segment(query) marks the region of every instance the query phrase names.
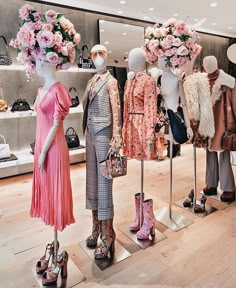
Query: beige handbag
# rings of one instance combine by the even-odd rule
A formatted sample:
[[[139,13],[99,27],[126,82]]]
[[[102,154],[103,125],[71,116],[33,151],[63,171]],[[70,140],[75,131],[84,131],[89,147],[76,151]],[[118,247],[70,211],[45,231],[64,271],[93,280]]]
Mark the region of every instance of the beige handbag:
[[[2,135],[0,135],[1,138],[3,139],[4,143],[1,143],[0,146],[0,159],[9,158],[11,156],[9,144],[7,144],[4,136]]]
[[[4,100],[3,95],[3,88],[4,87],[0,86],[0,112],[6,112],[8,108],[7,102],[8,101]]]

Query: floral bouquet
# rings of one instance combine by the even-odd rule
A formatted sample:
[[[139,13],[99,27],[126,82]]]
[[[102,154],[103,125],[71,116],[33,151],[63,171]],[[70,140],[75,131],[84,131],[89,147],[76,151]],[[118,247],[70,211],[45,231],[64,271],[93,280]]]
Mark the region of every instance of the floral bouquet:
[[[58,13],[52,10],[48,10],[45,14],[41,15],[38,11],[34,10],[32,6],[28,4],[26,4],[19,9],[19,15],[23,22],[17,35],[16,39],[11,39],[10,45],[17,49],[18,55],[17,60],[26,66],[26,74],[30,79],[30,73],[35,72],[36,60],[42,61],[42,63],[49,63],[57,65],[57,68],[63,69],[69,66],[65,63],[74,63],[75,59],[76,51],[78,49],[78,45],[80,41],[80,34],[75,31],[73,24],[60,13]]]
[[[166,66],[173,68],[179,68],[189,62],[198,55],[201,51],[201,46],[195,42],[199,38],[199,34],[195,31],[194,26],[187,25],[184,21],[177,21],[173,18],[166,21],[161,27],[157,24],[152,27],[148,27],[145,31],[145,46],[142,48],[145,50],[147,57],[147,61],[152,64],[157,64],[158,57],[166,56]]]

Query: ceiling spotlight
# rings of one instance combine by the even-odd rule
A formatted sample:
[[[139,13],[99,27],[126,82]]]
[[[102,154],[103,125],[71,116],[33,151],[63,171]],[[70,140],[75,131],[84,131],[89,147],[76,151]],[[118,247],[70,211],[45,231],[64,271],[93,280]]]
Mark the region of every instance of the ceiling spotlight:
[[[176,13],[172,15],[175,17],[180,16],[178,15],[180,14]]]
[[[123,33],[121,34],[125,36],[128,34],[125,32]]]
[[[104,23],[106,21],[104,20],[100,20],[100,23]]]
[[[155,9],[153,8],[148,8],[148,10],[153,11]]]
[[[106,30],[101,29],[100,32],[104,32]]]
[[[234,28],[231,26],[226,27],[229,29],[230,29]]]
[[[128,60],[128,58],[126,57],[124,57],[125,62],[129,61]]]
[[[116,13],[120,14],[123,14],[123,11],[119,11]]]
[[[108,53],[112,53],[111,49],[109,52],[108,50]]]
[[[127,27],[131,26],[129,24],[125,24],[126,28]]]
[[[108,45],[110,43],[107,41],[103,43],[106,45]]]
[[[218,25],[214,22],[215,23],[211,23],[211,25],[215,26]]]
[[[126,1],[120,1],[120,4],[126,4]]]
[[[217,2],[212,2],[211,4],[210,2],[210,7],[216,7],[217,6]]]

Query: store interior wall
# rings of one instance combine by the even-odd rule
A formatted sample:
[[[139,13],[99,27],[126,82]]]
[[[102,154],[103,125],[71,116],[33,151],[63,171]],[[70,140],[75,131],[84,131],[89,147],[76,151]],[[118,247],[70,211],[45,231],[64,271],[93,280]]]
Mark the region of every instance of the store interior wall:
[[[113,21],[128,24],[140,26],[146,28],[151,24],[138,21],[125,19],[81,11],[69,9],[20,0],[9,0],[7,1],[0,1],[0,9],[1,13],[0,22],[0,34],[5,36],[8,43],[11,39],[16,37],[19,27],[20,20],[18,16],[18,11],[21,6],[26,3],[33,5],[35,9],[41,12],[45,12],[49,9],[53,9],[64,14],[75,25],[75,29],[81,34],[81,39],[80,47],[86,43],[91,50],[93,45],[97,44],[99,39],[98,30],[98,19]],[[24,98],[31,104],[33,104],[39,86],[43,85],[43,79],[35,75],[33,82],[27,82],[24,71],[8,71],[0,70],[0,82],[3,86],[4,97],[10,105],[18,98],[18,90],[19,86],[23,86],[24,90]],[[22,119],[11,119],[1,120],[0,125],[0,134],[4,135],[12,150],[19,150],[28,148],[30,143],[35,139],[35,117]],[[202,54],[197,58],[197,63],[200,67],[203,59],[207,55],[213,55],[217,57],[220,68],[227,72],[229,64],[226,54],[227,49],[229,45],[229,39],[217,36],[201,34],[200,44],[203,46]],[[82,100],[87,81],[92,77],[93,73],[77,73],[61,72],[57,74],[57,79],[68,87],[74,86],[77,90],[81,101]],[[70,126],[74,127],[81,138],[83,137],[81,128],[82,114],[71,114],[65,121],[64,126],[66,130]],[[16,51],[11,46],[9,50],[14,63],[16,64]],[[4,49],[3,43],[1,43],[0,50]]]

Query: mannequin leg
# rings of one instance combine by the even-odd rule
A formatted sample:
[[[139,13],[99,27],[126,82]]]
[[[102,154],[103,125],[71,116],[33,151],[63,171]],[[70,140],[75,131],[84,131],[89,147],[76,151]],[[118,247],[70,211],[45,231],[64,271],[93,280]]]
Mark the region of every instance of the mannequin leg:
[[[206,186],[208,187],[204,188],[204,193],[207,195],[213,195],[217,194],[217,188],[219,180],[219,174],[218,157],[217,152],[212,152],[207,149],[206,154],[206,180],[205,178]]]

